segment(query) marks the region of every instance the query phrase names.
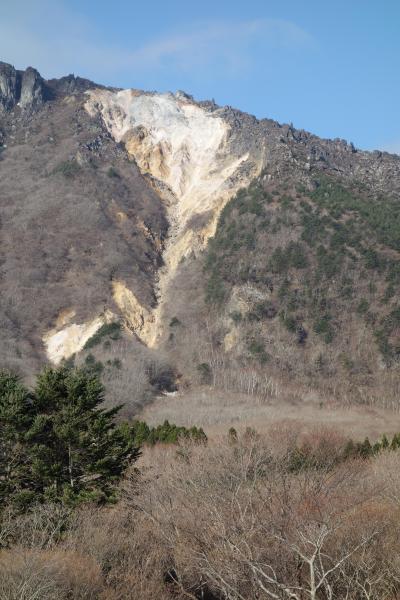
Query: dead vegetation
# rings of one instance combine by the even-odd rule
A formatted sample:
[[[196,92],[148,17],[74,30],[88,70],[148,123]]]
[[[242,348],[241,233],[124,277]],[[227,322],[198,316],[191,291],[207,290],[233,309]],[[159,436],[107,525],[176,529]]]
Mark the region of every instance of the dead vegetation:
[[[232,426],[244,431],[246,427],[256,428],[260,433],[267,434],[271,427],[281,427],[284,422],[305,431],[321,428],[331,427],[354,439],[363,439],[366,435],[372,440],[376,439],[384,432],[391,435],[400,430],[400,420],[398,413],[375,406],[362,405],[358,406],[351,402],[344,404],[336,401],[330,397],[317,394],[307,389],[296,389],[288,383],[279,388],[279,396],[264,400],[257,397],[215,389],[208,385],[167,396],[160,396],[145,406],[139,414],[140,418],[152,425],[168,420],[179,425],[189,427],[193,422],[204,428],[208,436],[214,437],[224,433]]]
[[[400,466],[399,451],[383,452],[373,458],[336,461],[343,449],[344,437],[333,430],[303,434],[293,427],[283,426],[261,436],[250,430],[237,437],[230,435],[206,446],[189,444],[146,449],[139,470],[132,471],[123,484],[119,503],[114,508],[84,507],[74,510],[53,505],[43,506],[24,516],[4,512],[1,526],[0,579],[0,599],[25,600],[63,598],[114,600],[133,599],[166,599],[251,600],[255,598],[285,600],[393,600],[400,593],[400,565],[398,558],[400,480],[396,475]],[[292,451],[300,442],[309,448],[315,459],[312,465],[294,465]]]
[[[119,312],[112,299],[112,282],[114,278],[126,280],[136,290],[143,305],[150,306],[154,300],[154,273],[161,263],[160,246],[168,226],[164,209],[158,196],[146,183],[135,164],[127,159],[126,154],[110,137],[99,120],[90,119],[83,107],[84,95],[78,93],[65,102],[61,99],[45,104],[41,110],[25,119],[18,112],[2,114],[0,126],[7,140],[7,148],[2,152],[1,171],[1,221],[0,225],[2,274],[1,284],[2,304],[0,319],[3,333],[0,351],[2,365],[29,375],[42,365],[45,359],[42,336],[55,326],[58,317],[65,311],[75,311],[72,322],[83,323],[108,309],[118,316]],[[145,234],[142,223],[148,224],[154,238]],[[118,177],[110,177],[110,168],[118,172]]]

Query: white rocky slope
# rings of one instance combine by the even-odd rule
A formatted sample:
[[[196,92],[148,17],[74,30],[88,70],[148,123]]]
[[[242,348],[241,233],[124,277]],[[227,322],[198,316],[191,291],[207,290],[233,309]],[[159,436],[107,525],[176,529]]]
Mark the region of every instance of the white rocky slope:
[[[158,306],[152,314],[141,308],[135,297],[135,290],[129,289],[129,282],[116,282],[114,289],[115,300],[138,335],[150,346],[155,346],[162,332],[162,309],[167,287],[172,284],[175,270],[183,256],[203,248],[208,238],[214,234],[219,213],[230,197],[259,171],[262,166],[252,162],[243,169],[244,164],[251,162],[248,153],[235,152],[229,124],[218,115],[218,110],[210,112],[184,94],[156,94],[142,93],[135,90],[112,91],[106,90],[91,90],[85,107],[92,116],[100,113],[107,128],[115,140],[124,144],[128,152],[135,160],[143,173],[151,175],[160,192],[166,199],[171,227],[164,254],[165,265],[159,275]],[[165,195],[166,185],[170,194]]]
[[[101,89],[87,91],[86,111],[95,118],[100,115],[107,129],[116,142],[121,142],[165,202],[170,223],[170,229],[164,252],[164,265],[158,275],[158,305],[152,313],[140,304],[130,281],[113,281],[113,297],[131,329],[149,346],[156,346],[163,330],[163,305],[168,287],[173,284],[174,274],[182,258],[203,248],[208,238],[214,234],[218,217],[223,207],[239,188],[247,184],[261,170],[261,164],[242,149],[236,149],[230,125],[220,115],[220,110],[209,110],[182,93],[153,94],[131,90],[116,91]],[[97,331],[104,321],[102,316],[94,315],[89,323],[77,324],[69,322],[46,333],[43,339],[50,359],[56,363],[82,349],[87,339]]]

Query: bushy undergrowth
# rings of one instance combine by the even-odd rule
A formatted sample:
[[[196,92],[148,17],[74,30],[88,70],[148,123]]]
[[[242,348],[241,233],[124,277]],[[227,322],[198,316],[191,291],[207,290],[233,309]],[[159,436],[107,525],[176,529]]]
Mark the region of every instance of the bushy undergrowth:
[[[50,503],[33,508],[22,516],[10,510],[3,511],[0,527],[0,598],[11,598],[133,600],[175,599],[248,600],[268,598],[362,600],[366,588],[369,600],[388,600],[400,594],[398,555],[399,535],[400,453],[382,438],[380,453],[364,453],[343,458],[346,441],[336,431],[328,430],[299,434],[299,430],[282,425],[263,437],[250,428],[241,433],[231,430],[226,438],[206,445],[188,441],[178,446],[156,446],[146,451],[140,464],[123,481],[119,504],[113,508],[82,506],[77,509]]]
[[[194,442],[206,443],[207,437],[202,428],[198,428],[195,426],[188,428],[171,424],[167,420],[161,425],[153,427],[149,426],[146,422],[137,420],[132,425],[124,424],[128,435],[133,437],[134,443],[139,446],[144,444],[153,445],[158,443],[169,444],[176,444],[184,440],[191,440]]]
[[[351,189],[326,177],[318,177],[317,186],[314,192],[309,195],[319,206],[325,208],[334,219],[338,219],[348,213],[352,213],[361,218],[364,224],[368,225],[368,229],[376,234],[379,242],[400,251],[400,207],[398,202],[389,198],[381,197],[374,199],[368,198],[355,186]]]
[[[393,254],[400,249],[400,210],[398,202],[389,198],[367,195],[362,186],[343,182],[336,178],[318,173],[311,179],[312,191],[296,188],[291,180],[268,184],[262,176],[247,189],[242,189],[221,213],[215,237],[210,242],[205,261],[205,301],[223,313],[234,289],[246,285],[258,290],[259,304],[263,295],[273,310],[266,315],[251,306],[246,314],[235,321],[245,338],[249,323],[259,322],[259,330],[267,332],[271,327],[265,320],[280,321],[286,331],[293,334],[291,346],[300,350],[322,341],[343,349],[349,334],[350,316],[369,330],[371,343],[375,338],[377,355],[380,351],[387,367],[397,363],[400,353],[398,338],[399,309],[396,300],[400,282],[399,259]],[[290,345],[290,341],[275,327],[274,334],[278,346]],[[333,374],[340,368],[340,362],[334,362],[337,353],[329,358]],[[363,363],[352,370],[368,372],[371,366]],[[247,357],[258,359],[257,353],[250,352]]]
[[[104,339],[108,337],[112,340],[116,340],[120,338],[121,324],[116,322],[112,322],[110,323],[106,323],[101,326],[94,335],[89,338],[85,344],[83,349],[87,350],[92,348],[104,341]]]
[[[67,178],[73,178],[77,176],[81,171],[81,167],[75,159],[71,160],[67,160],[62,162],[57,165],[53,172],[55,174],[59,173],[60,174]]]

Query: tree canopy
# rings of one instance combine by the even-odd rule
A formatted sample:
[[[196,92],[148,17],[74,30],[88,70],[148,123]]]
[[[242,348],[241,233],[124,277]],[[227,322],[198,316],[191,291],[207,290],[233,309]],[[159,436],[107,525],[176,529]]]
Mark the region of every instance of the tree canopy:
[[[33,390],[28,390],[14,374],[0,373],[0,500],[2,504],[10,502],[23,507],[33,501],[51,500],[75,503],[85,500],[101,502],[113,501],[115,495],[116,485],[129,465],[139,457],[139,451],[132,438],[128,438],[116,424],[114,417],[122,407],[107,409],[102,406],[104,398],[102,385],[96,376],[84,370],[61,368],[45,368],[38,377]]]

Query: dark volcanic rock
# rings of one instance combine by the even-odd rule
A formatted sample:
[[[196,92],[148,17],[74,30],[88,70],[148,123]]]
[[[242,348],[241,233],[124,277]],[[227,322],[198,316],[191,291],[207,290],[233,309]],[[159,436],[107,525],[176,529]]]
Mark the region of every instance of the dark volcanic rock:
[[[20,88],[20,79],[18,73],[14,67],[4,62],[0,62],[0,110],[8,110],[13,108],[16,103],[19,96]]]
[[[45,86],[44,81],[37,70],[29,66],[22,74],[21,92],[19,101],[22,109],[32,109],[40,107],[43,103],[45,99]]]
[[[11,65],[0,61],[0,112],[11,111],[15,106],[19,105],[22,110],[29,113],[40,108],[47,100],[51,100],[69,95],[83,93],[89,89],[96,87],[103,87],[95,84],[91,81],[83,78],[77,77],[72,74],[58,79],[44,80],[36,69],[29,67],[24,71],[17,70]]]
[[[19,71],[9,64],[4,63],[0,63],[0,110],[5,111],[12,110],[18,103],[23,110],[29,110],[39,108],[44,102],[46,95],[46,87],[44,81],[36,69],[29,67],[24,71]]]
[[[76,93],[82,93],[94,87],[99,88],[104,86],[98,85],[87,79],[83,78],[70,74],[70,75],[63,77],[59,79],[51,79],[46,82],[50,92],[54,96],[61,96],[70,95]]]

